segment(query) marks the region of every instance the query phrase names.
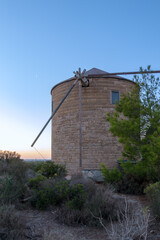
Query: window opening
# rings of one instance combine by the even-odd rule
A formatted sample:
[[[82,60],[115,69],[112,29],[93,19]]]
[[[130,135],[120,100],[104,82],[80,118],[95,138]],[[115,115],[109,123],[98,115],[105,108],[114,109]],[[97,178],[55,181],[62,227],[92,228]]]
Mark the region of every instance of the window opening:
[[[111,94],[111,103],[114,104],[119,103],[120,98],[119,91],[112,91]]]

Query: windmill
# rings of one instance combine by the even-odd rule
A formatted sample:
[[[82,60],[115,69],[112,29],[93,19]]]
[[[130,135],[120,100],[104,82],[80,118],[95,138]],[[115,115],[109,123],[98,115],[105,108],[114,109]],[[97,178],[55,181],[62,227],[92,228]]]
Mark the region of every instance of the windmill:
[[[83,166],[82,161],[82,152],[83,148],[82,143],[83,130],[82,121],[82,117],[83,111],[82,106],[83,108],[82,99],[83,101],[85,97],[84,93],[83,100],[82,97],[82,91],[85,89],[92,87],[92,85],[90,85],[90,79],[95,79],[100,78],[105,79],[105,81],[110,78],[117,79],[121,81],[125,80],[129,81],[129,80],[119,77],[118,75],[140,74],[145,73],[160,73],[160,71],[132,72],[122,72],[110,73],[94,68],[86,72],[85,68],[81,73],[81,69],[79,67],[78,71],[74,72],[74,77],[66,81],[71,81],[73,82],[66,94],[62,97],[61,101],[57,104],[57,106],[44,126],[38,135],[33,142],[31,146],[32,147],[33,147],[38,139],[49,123],[54,117],[62,105],[73,89],[77,84],[78,83],[79,84],[78,89],[79,95],[78,93],[79,102],[78,107],[79,121],[79,133],[77,136],[79,135],[79,165],[80,169]],[[62,137],[65,138],[65,136]]]

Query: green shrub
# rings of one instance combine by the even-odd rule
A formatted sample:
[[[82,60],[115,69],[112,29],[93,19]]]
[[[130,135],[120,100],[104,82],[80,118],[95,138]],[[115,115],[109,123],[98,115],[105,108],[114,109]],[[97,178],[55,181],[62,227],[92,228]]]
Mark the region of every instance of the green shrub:
[[[140,161],[135,164],[134,164],[130,161],[126,162],[121,162],[122,171],[126,174],[132,176],[138,180],[136,181],[143,182],[154,182],[158,180],[158,170],[156,166],[152,163],[150,162]]]
[[[31,192],[32,198],[31,197],[30,202],[32,206],[33,207],[38,209],[43,210],[47,209],[50,205],[55,205],[55,204],[53,196],[53,190],[51,186],[47,184],[46,183],[44,187],[43,184],[46,181],[42,181],[38,188],[32,188]]]
[[[33,196],[31,200],[31,204],[35,207],[43,210],[47,208],[51,205],[59,206],[63,203],[65,203],[71,208],[76,208],[80,209],[81,208],[83,204],[84,194],[83,185],[79,184],[73,186],[66,180],[62,180],[58,179],[56,180],[52,179],[54,180],[47,180],[41,181],[41,183],[37,191],[37,188],[33,188]]]
[[[68,181],[66,180],[59,180],[55,181],[55,182],[52,188],[53,188],[53,196],[55,204],[55,205],[59,205],[63,202],[67,201],[69,199],[70,191],[70,185]]]
[[[53,178],[57,176],[64,176],[66,175],[66,171],[65,166],[58,164],[56,164],[52,161],[45,161],[47,162],[42,162],[36,165],[35,167],[35,171],[39,173],[48,178]]]
[[[120,169],[115,168],[111,170],[108,169],[102,164],[100,169],[104,177],[105,183],[109,183],[113,184],[117,192],[129,194],[143,194],[144,192],[144,188],[151,183],[155,182],[159,178],[158,175],[158,170],[155,166],[155,165],[148,162],[141,161],[136,163],[136,164],[130,161],[126,162],[122,161],[120,161]]]
[[[28,163],[33,170],[37,172],[39,171],[44,163],[44,161],[31,161],[33,162],[28,162]]]
[[[27,189],[26,184],[27,180],[26,173],[28,169],[28,167],[25,162],[17,157],[9,157],[6,159],[0,160],[0,203],[3,204],[16,204],[16,207],[19,207],[19,205],[22,199],[25,195],[26,189]]]
[[[24,194],[26,190],[25,182],[21,182],[16,180],[14,177],[10,176],[5,176],[0,182],[0,202],[3,204],[11,204],[16,202],[14,201],[18,201],[23,198]]]
[[[142,182],[140,183],[134,176],[126,174],[124,174],[123,179],[122,178],[119,182],[118,180],[114,186],[117,192],[122,193],[128,194],[143,195],[144,191],[144,188],[149,184],[146,182]]]
[[[3,175],[9,175],[13,177],[18,181],[24,181],[26,177],[26,172],[28,168],[27,164],[22,160],[21,159],[17,159],[11,158],[12,159],[8,159],[8,161],[0,161],[0,174]]]
[[[118,181],[122,179],[122,173],[116,168],[112,168],[114,169],[110,170],[107,168],[106,168],[104,164],[101,164],[101,168],[100,169],[106,183],[116,183],[114,182]]]
[[[85,200],[86,193],[85,192],[83,188],[83,185],[82,184],[78,184],[74,186],[70,186],[69,193],[69,201],[65,204],[71,209],[77,209],[81,210],[84,204]]]
[[[31,188],[38,189],[40,186],[41,182],[45,181],[47,178],[44,176],[40,174],[38,175],[34,178],[31,178],[28,182],[28,186]]]
[[[56,205],[60,205],[60,204],[65,202],[67,205],[69,207],[73,209],[81,209],[83,205],[84,201],[85,193],[83,189],[83,185],[81,184],[77,184],[72,186],[68,181],[64,180],[59,180],[61,181],[57,181],[53,187],[53,196],[55,204]]]
[[[155,166],[155,165],[148,162],[142,161],[141,161],[134,164],[131,162],[122,162],[121,164],[123,175],[123,179],[116,184],[117,190],[119,192],[123,193],[136,194],[136,195],[145,193],[144,192],[144,190],[149,184],[154,182],[157,181],[158,177],[158,170]]]
[[[159,193],[160,191],[160,182],[155,182],[157,183],[151,184],[145,188],[144,193],[148,194],[147,195],[147,197],[152,198],[154,195]]]
[[[44,189],[43,189],[39,191],[35,191],[33,195],[33,197],[31,201],[32,206],[35,207],[40,210],[44,210],[48,208],[50,205],[54,205],[53,193],[52,189],[48,188]]]
[[[151,208],[155,216],[160,220],[160,182],[155,182],[157,183],[151,184],[143,191],[145,192],[147,196],[150,201]]]

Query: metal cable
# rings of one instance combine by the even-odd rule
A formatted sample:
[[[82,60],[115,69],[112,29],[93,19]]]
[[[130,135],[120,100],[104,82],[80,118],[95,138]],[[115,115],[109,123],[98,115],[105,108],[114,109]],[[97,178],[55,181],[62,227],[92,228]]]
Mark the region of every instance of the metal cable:
[[[34,146],[32,147],[36,150],[34,151],[38,151],[36,152],[43,158],[43,160],[47,161],[44,156],[40,153],[40,150],[39,152]]]

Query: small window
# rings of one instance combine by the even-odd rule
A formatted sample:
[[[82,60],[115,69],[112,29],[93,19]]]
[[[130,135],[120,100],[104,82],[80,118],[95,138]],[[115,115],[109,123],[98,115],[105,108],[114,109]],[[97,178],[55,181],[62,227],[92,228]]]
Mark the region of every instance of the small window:
[[[119,95],[119,91],[111,91],[111,103],[114,104],[119,103],[119,99],[120,99]]]

